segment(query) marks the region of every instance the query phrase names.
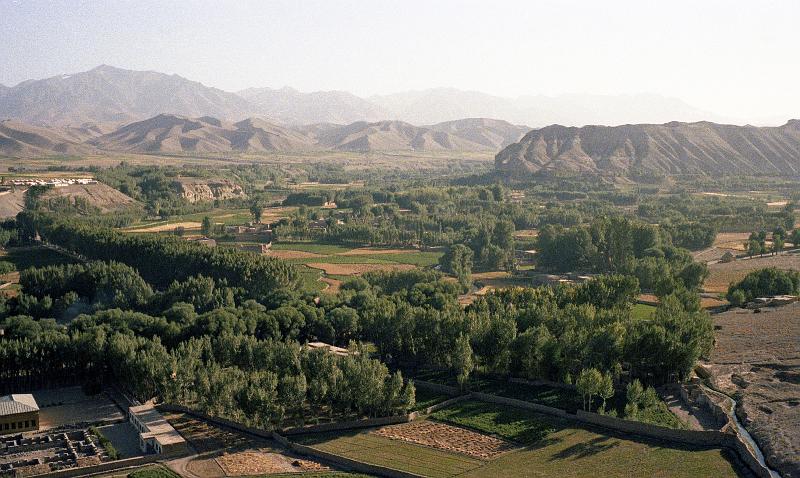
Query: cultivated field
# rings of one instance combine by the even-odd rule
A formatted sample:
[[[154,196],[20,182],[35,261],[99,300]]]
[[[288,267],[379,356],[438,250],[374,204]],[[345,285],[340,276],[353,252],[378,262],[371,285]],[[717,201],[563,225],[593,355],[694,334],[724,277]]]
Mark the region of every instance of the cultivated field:
[[[772,466],[784,472],[786,476],[798,476],[800,472],[800,302],[775,308],[762,308],[760,314],[744,309],[734,309],[714,316],[716,344],[709,362],[706,366],[711,372],[715,387],[738,397],[739,404],[738,411],[749,431],[757,440]]]
[[[504,440],[472,431],[467,429],[433,421],[417,421],[383,427],[373,431],[377,435],[388,438],[462,454],[485,460],[494,458],[515,448],[513,444]]]
[[[321,435],[303,438],[303,443],[331,452],[366,462],[394,468],[436,478],[461,476],[476,477],[500,476],[507,477],[555,476],[576,478],[648,476],[677,477],[734,477],[738,474],[721,449],[698,449],[610,434],[604,430],[584,428],[573,423],[520,409],[473,402],[462,402],[433,415],[439,420],[446,420],[456,424],[443,429],[441,421],[425,421],[367,431]],[[482,458],[469,456],[476,453],[487,453]],[[490,442],[500,449],[485,448]],[[514,420],[506,420],[509,414],[514,416]],[[512,445],[511,436],[517,437]]]

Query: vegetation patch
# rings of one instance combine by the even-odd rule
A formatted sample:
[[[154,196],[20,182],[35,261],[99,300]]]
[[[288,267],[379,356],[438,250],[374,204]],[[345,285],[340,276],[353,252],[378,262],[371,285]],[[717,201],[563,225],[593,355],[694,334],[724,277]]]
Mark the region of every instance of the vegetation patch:
[[[555,429],[552,419],[545,419],[543,415],[533,413],[522,409],[490,403],[474,401],[463,401],[431,414],[431,418],[445,422],[467,427],[485,433],[498,436],[521,444],[530,445],[544,438]]]

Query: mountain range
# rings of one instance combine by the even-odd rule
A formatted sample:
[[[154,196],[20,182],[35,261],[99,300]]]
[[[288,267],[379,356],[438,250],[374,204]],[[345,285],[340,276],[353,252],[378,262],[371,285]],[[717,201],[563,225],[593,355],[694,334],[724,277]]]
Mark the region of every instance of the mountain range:
[[[784,125],[777,127],[734,126],[707,122],[628,125],[613,127],[600,126],[570,127],[555,125],[530,131],[520,141],[508,146],[496,155],[495,162],[496,169],[507,176],[518,178],[537,173],[550,173],[554,172],[632,174],[647,172],[666,174],[695,174],[718,175],[733,174],[800,175],[800,120],[791,120]]]
[[[0,154],[19,157],[53,154],[78,154],[103,151],[154,153],[195,153],[339,151],[363,152],[384,151],[476,151],[494,152],[522,137],[529,129],[498,120],[482,119],[468,119],[421,127],[398,121],[360,122],[343,125],[328,123],[291,127],[278,125],[259,118],[250,118],[236,122],[205,116],[194,118],[168,114],[161,114],[147,119],[126,124],[109,131],[88,123],[81,127],[54,126],[50,127],[36,126],[14,120],[0,121]]]
[[[116,125],[147,119],[162,113],[191,117],[207,116],[235,122],[250,117],[260,117],[274,123],[293,126],[320,123],[348,124],[360,121],[371,123],[386,120],[395,120],[418,125],[426,125],[468,118],[495,118],[518,124],[541,126],[554,123],[579,126],[589,124],[657,123],[671,121],[722,120],[676,99],[653,95],[631,95],[613,96],[591,95],[534,96],[515,98],[505,98],[478,92],[439,88],[363,98],[341,91],[300,92],[291,88],[249,88],[236,93],[223,91],[179,76],[150,71],[135,71],[102,65],[89,71],[37,80],[28,80],[12,87],[0,86],[0,118],[10,118],[37,125],[64,125],[79,126],[85,123],[112,123]]]

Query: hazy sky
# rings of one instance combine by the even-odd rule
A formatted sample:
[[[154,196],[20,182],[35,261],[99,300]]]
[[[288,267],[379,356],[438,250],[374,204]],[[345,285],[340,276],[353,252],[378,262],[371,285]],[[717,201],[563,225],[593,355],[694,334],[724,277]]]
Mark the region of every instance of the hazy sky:
[[[340,89],[363,95],[445,86],[482,91],[502,96],[573,93],[627,94],[647,92],[676,97],[705,110],[735,118],[800,117],[800,29],[800,0],[581,1],[307,0],[88,1],[0,0],[0,83],[10,86],[27,79],[86,70],[103,63],[130,69],[150,69],[183,76],[231,91],[253,86],[292,86],[303,91]]]

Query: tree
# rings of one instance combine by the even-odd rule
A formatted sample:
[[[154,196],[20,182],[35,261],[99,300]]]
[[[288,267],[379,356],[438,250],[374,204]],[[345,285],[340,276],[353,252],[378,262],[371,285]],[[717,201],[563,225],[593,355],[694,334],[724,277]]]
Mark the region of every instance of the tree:
[[[451,364],[453,369],[456,374],[460,389],[464,390],[474,366],[473,357],[473,351],[468,336],[461,334],[456,340],[455,345],[451,359]]]
[[[445,272],[453,274],[458,280],[464,290],[467,290],[471,284],[471,272],[473,264],[473,259],[474,253],[470,248],[462,244],[455,244],[447,250],[447,252],[441,257],[440,262],[442,268]]]
[[[800,229],[796,229],[792,231],[792,232],[789,236],[788,240],[793,244],[795,248],[800,248]]]
[[[784,240],[783,236],[773,236],[773,240],[772,251],[775,254],[780,254],[780,253],[784,248]]]
[[[210,217],[209,216],[205,216],[202,221],[201,228],[201,233],[205,236],[210,236],[212,233],[213,229],[213,225]]]
[[[584,410],[591,411],[592,400],[594,396],[601,393],[603,384],[603,375],[596,369],[594,368],[582,369],[576,382],[576,388],[583,398],[583,402]]]
[[[252,216],[255,223],[260,223],[262,218],[263,210],[263,206],[259,200],[255,200],[250,204],[249,210]]]
[[[599,384],[598,393],[603,400],[601,407],[601,411],[605,412],[606,408],[606,400],[614,396],[614,389],[612,375],[611,373],[607,373],[602,375],[602,379]]]
[[[745,247],[747,251],[748,257],[752,257],[763,252],[763,247],[760,241],[756,239],[750,239],[745,243]]]

